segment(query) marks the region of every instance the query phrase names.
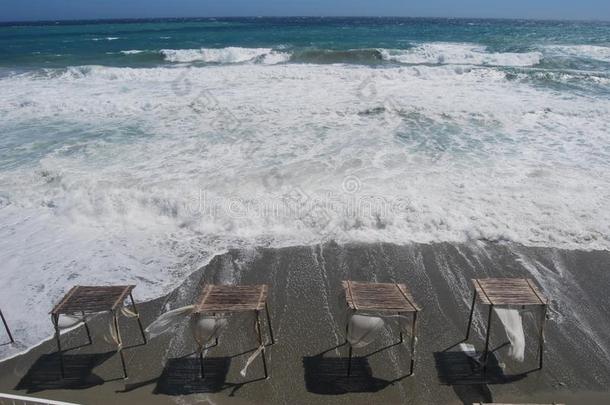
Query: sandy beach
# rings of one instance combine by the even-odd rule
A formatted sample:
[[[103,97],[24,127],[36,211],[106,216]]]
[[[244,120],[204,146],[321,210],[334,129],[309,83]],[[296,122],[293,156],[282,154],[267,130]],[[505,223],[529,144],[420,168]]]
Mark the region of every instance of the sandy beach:
[[[306,404],[311,403],[328,404],[470,404],[474,402],[558,402],[600,405],[609,403],[610,365],[608,358],[610,343],[607,287],[610,281],[604,265],[610,260],[608,251],[575,251],[478,242],[470,244],[355,244],[342,246],[334,244],[273,249],[234,250],[214,258],[209,265],[191,274],[180,287],[164,297],[139,304],[145,326],[165,310],[190,304],[199,295],[201,283],[270,284],[269,304],[277,343],[267,348],[270,378],[264,381],[260,358],[252,364],[244,378],[239,373],[256,344],[251,315],[233,316],[217,347],[210,349],[205,360],[208,376],[200,380],[194,342],[185,324],[173,334],[160,336],[143,346],[134,319],[121,318],[129,378],[122,380],[119,360],[111,344],[104,340],[109,319],[101,314],[91,322],[94,344],[66,351],[67,379],[60,380],[55,344],[51,339],[27,353],[0,363],[0,391],[87,404]],[[536,371],[536,328],[532,317],[525,316],[526,354],[524,363],[511,362],[504,346],[493,353],[485,380],[471,361],[453,346],[464,338],[472,290],[470,278],[491,277],[532,277],[551,300],[546,336],[544,368]],[[347,348],[344,344],[344,298],[339,282],[344,279],[407,283],[422,308],[414,376],[408,376],[409,356],[407,346],[397,344],[397,327],[389,321],[381,339],[368,347],[355,351],[352,377],[345,377]],[[61,337],[65,345],[76,348],[88,342],[82,326]],[[471,343],[482,349],[483,313],[476,311]],[[496,318],[490,347],[497,348],[507,340]]]

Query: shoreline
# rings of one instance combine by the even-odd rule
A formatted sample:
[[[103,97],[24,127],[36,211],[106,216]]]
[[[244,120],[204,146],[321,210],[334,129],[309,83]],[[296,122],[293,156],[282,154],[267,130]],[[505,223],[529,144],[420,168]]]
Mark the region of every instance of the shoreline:
[[[268,381],[254,381],[262,374],[259,358],[252,365],[244,379],[239,372],[255,344],[254,336],[244,324],[248,319],[242,316],[232,317],[216,348],[211,349],[206,360],[227,366],[226,375],[203,383],[198,379],[192,339],[184,324],[173,334],[154,339],[144,346],[129,347],[139,342],[137,328],[131,319],[121,318],[121,328],[125,333],[128,380],[120,380],[120,364],[112,346],[101,339],[108,325],[101,315],[91,322],[94,345],[68,351],[85,365],[72,380],[62,382],[53,378],[58,372],[54,341],[48,340],[24,354],[0,363],[0,391],[89,404],[111,403],[196,403],[204,398],[220,404],[265,403],[409,403],[415,404],[438,403],[455,404],[482,401],[585,401],[589,404],[607,403],[610,367],[603,359],[610,350],[609,315],[602,311],[605,298],[603,290],[610,277],[602,268],[610,259],[609,251],[591,252],[492,244],[354,244],[342,246],[330,243],[323,245],[278,248],[235,249],[214,257],[207,266],[190,274],[180,286],[165,296],[138,304],[146,326],[167,308],[171,309],[190,304],[198,294],[200,283],[268,283],[270,307],[277,343],[267,349],[270,374]],[[526,361],[519,365],[507,360],[504,348],[491,357],[497,364],[504,363],[505,369],[494,383],[447,384],[443,369],[454,355],[444,357],[443,350],[463,338],[471,292],[469,278],[491,276],[531,276],[551,300],[551,318],[548,322],[544,369],[538,372],[522,373],[536,363],[533,323],[524,317],[526,337]],[[389,346],[395,337],[389,325],[379,342],[355,352],[368,371],[364,378],[348,381],[338,374],[331,384],[317,373],[329,372],[326,361],[340,365],[346,354],[346,347],[334,348],[343,340],[340,280],[347,278],[364,281],[405,282],[410,285],[415,299],[423,307],[415,375],[396,381],[408,368],[408,350]],[[62,335],[62,340],[69,348],[87,341],[82,327]],[[480,349],[482,312],[476,311],[472,342]],[[492,333],[493,348],[505,340],[501,333]]]

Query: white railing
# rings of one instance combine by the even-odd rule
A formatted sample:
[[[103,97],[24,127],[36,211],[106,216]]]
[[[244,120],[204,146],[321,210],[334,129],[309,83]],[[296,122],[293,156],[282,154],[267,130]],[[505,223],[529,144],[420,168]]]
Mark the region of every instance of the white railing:
[[[43,399],[30,397],[7,394],[0,393],[0,405],[79,405],[72,403]]]

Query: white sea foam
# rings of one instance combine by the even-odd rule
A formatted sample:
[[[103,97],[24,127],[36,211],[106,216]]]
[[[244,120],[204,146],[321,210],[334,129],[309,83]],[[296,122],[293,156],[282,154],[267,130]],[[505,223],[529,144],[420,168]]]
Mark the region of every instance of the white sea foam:
[[[550,46],[547,46],[543,49],[548,52],[565,56],[597,60],[606,62],[610,62],[610,47],[589,45],[554,45]]]
[[[509,52],[499,53],[488,52],[485,46],[463,43],[442,43],[429,43],[421,44],[406,50],[391,50],[387,49],[381,50],[384,59],[407,64],[460,64],[494,66],[533,66],[539,63],[542,56],[541,52],[535,52],[513,53]]]
[[[105,37],[103,38],[92,38],[92,41],[103,41],[101,40],[112,41],[117,40],[120,38],[118,37]]]
[[[14,331],[27,347],[52,333],[47,311],[69,285],[113,282],[139,284],[135,297],[142,299],[162,293],[209,259],[211,254],[235,247],[259,244],[274,246],[311,243],[325,237],[345,241],[425,242],[482,239],[515,241],[528,245],[610,250],[610,151],[608,147],[610,99],[564,93],[508,78],[499,68],[443,65],[377,69],[351,65],[238,65],[136,69],[89,66],[0,77],[0,130],[3,134],[0,163],[0,259],[5,282],[0,285],[0,303]]]
[[[119,52],[127,55],[135,54],[139,54],[147,51],[141,50],[123,50]]]
[[[183,49],[178,50],[172,49],[165,49],[160,51],[167,61],[172,62],[179,62],[183,63],[194,62],[220,63],[222,64],[241,63],[255,61],[268,64],[273,64],[285,62],[289,60],[290,54],[282,52],[277,52],[269,48],[254,48],[228,47],[226,48],[219,48]]]

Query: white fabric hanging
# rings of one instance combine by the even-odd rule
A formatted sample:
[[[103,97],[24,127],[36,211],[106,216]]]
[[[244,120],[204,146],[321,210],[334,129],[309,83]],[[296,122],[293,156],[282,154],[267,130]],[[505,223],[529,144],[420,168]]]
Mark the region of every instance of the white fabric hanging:
[[[350,317],[348,325],[347,339],[351,346],[355,348],[361,348],[370,344],[375,341],[384,325],[383,319],[379,317],[355,314]]]
[[[519,362],[523,362],[525,349],[525,339],[521,315],[518,309],[504,308],[493,307],[504,328],[507,336],[510,342],[510,347],[508,353],[509,357]]]
[[[241,377],[245,377],[247,373],[247,371],[249,367],[252,363],[265,349],[265,345],[261,341],[261,343],[257,349],[250,355],[241,371],[240,372]],[[258,335],[258,328],[256,320],[254,320],[254,333]]]
[[[66,314],[63,314],[59,316],[58,321],[58,328],[61,330],[68,329],[73,327],[80,323],[85,321],[85,317],[83,316],[70,315]]]
[[[186,319],[192,312],[195,306],[193,304],[166,312],[161,315],[145,329],[150,339],[155,337],[173,330],[177,324]]]
[[[190,327],[194,340],[196,341],[200,348],[220,334],[221,330],[225,328],[227,324],[227,319],[199,314],[193,314],[189,321]]]
[[[134,311],[126,306],[123,306],[120,311],[121,311],[121,314],[126,317],[129,318],[139,317],[139,314]]]
[[[246,363],[240,372],[240,376],[244,377],[246,376],[247,370],[250,365],[256,358],[264,349],[264,345],[260,345],[258,349],[247,359]]]

